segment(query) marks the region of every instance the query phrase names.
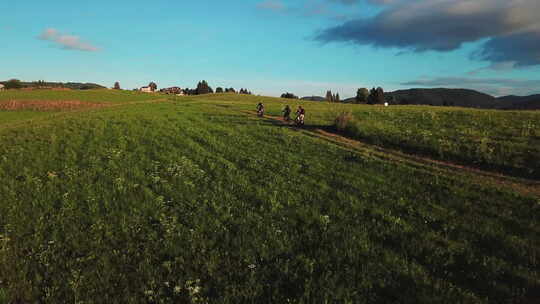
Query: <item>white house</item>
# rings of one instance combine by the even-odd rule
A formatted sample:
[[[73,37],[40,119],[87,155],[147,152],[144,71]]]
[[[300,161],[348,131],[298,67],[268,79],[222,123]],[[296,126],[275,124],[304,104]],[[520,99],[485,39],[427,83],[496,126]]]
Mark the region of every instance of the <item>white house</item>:
[[[2,84],[0,84],[0,91],[3,91],[5,88],[6,87]]]
[[[146,87],[141,87],[140,90],[142,92],[152,93],[153,92],[151,88],[148,86],[144,86]]]

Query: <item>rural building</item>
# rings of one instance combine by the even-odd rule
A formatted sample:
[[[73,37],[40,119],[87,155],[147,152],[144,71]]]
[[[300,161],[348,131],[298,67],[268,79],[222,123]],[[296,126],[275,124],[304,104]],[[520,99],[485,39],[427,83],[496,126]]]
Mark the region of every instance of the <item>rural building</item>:
[[[144,86],[146,87],[141,87],[140,90],[142,92],[152,93],[153,92],[151,88],[148,86]]]
[[[0,91],[3,91],[5,88],[6,87],[2,84],[0,84]]]
[[[182,89],[179,87],[172,87],[168,88],[164,88],[159,91],[163,93],[177,95],[182,94]]]

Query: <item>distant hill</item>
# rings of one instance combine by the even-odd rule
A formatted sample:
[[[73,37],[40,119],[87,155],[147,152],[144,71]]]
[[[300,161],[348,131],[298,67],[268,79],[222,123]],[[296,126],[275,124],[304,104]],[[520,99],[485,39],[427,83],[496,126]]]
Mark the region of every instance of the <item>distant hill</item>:
[[[508,109],[531,110],[540,110],[540,93],[535,95],[525,96],[516,96],[512,95],[510,96],[505,96],[497,98],[497,107],[501,109]]]
[[[347,98],[341,101],[344,103],[355,103],[356,101],[356,97],[350,97],[352,98]]]
[[[305,96],[307,97],[302,97],[301,100],[316,101],[326,101],[326,98],[319,96]]]
[[[38,81],[34,82],[20,82],[21,87],[30,89],[33,88],[63,88],[75,90],[103,89],[107,87],[105,87],[94,83],[87,83],[69,82],[65,83],[59,82],[50,82]],[[5,84],[9,81],[0,81],[0,84]]]
[[[497,101],[495,97],[477,91],[466,89],[449,89],[445,88],[423,89],[416,89],[401,90],[390,92],[385,94],[386,98],[394,104],[409,104],[422,105],[445,106],[453,106],[479,108],[484,108],[488,109],[493,108],[497,108]]]
[[[434,89],[416,88],[411,89],[401,90],[385,93],[385,98],[390,104],[413,105],[450,106],[489,109],[522,110],[540,110],[540,94],[528,96],[506,96],[497,98],[487,94],[473,90],[467,89],[433,88]],[[301,98],[304,100],[319,101],[326,101],[325,97],[317,96],[309,96]],[[343,103],[355,103],[355,97],[342,100]]]

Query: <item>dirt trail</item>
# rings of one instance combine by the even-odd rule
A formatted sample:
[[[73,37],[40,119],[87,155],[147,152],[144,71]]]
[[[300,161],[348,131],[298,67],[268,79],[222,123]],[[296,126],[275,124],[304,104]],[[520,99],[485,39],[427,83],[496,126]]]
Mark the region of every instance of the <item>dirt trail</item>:
[[[269,119],[282,124],[287,124],[299,132],[311,137],[320,139],[350,151],[389,161],[402,163],[414,168],[440,172],[449,175],[467,178],[480,185],[488,184],[512,190],[526,196],[532,196],[540,199],[540,182],[538,181],[509,176],[499,173],[487,171],[446,161],[437,160],[424,156],[416,155],[394,150],[352,139],[330,131],[319,128],[311,128],[308,126],[304,128],[296,128],[293,123],[285,122],[282,117],[265,115],[264,118]],[[242,111],[255,116],[257,114],[253,111]]]

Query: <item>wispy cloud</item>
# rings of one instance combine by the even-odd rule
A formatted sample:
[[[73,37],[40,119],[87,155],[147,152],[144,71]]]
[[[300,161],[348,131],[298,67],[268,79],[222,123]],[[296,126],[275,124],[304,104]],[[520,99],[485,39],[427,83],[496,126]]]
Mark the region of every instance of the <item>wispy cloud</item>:
[[[305,17],[324,17],[341,21],[348,20],[349,16],[335,11],[330,3],[333,2],[348,5],[354,4],[359,0],[354,0],[350,1],[346,0],[310,0],[300,1],[292,5],[286,5],[283,1],[277,0],[265,0],[257,4],[257,8],[282,14]]]
[[[92,52],[96,52],[101,49],[81,40],[79,36],[64,34],[53,28],[47,28],[39,37],[39,39],[52,42],[59,46],[63,49],[70,50],[74,50]]]
[[[468,75],[474,76],[482,72],[487,72],[485,71],[493,72],[491,71],[500,72],[504,72],[513,70],[516,66],[516,62],[512,61],[505,61],[507,62],[503,62],[493,63],[486,67],[480,68],[469,72]]]
[[[256,5],[259,9],[268,10],[276,12],[281,12],[285,10],[286,8],[285,4],[282,1],[278,0],[267,0],[260,2]]]

